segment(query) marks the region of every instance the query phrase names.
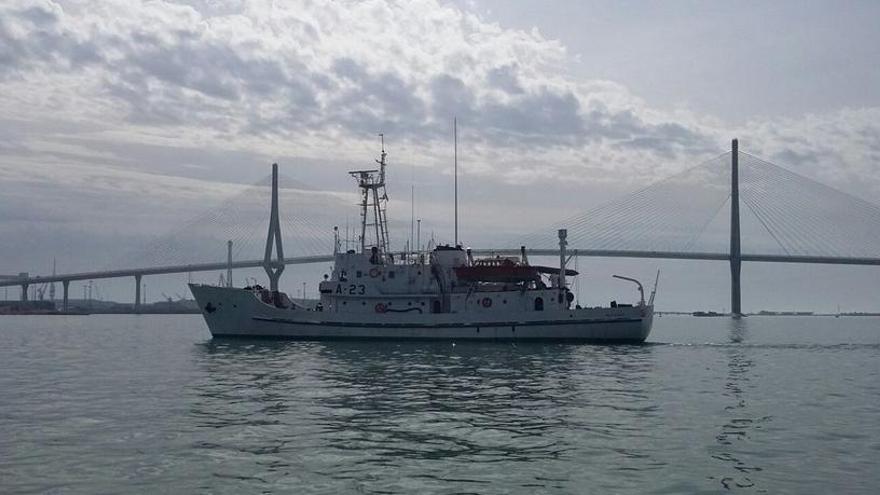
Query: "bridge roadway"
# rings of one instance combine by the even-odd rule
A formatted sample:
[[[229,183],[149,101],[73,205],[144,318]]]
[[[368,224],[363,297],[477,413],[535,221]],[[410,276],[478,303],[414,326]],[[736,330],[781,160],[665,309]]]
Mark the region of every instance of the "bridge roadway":
[[[131,277],[135,278],[136,288],[135,307],[140,306],[140,281],[143,276],[182,273],[213,271],[219,270],[264,267],[264,260],[254,260],[192,264],[112,270],[26,277],[7,275],[0,276],[0,287],[17,286],[22,287],[22,300],[27,301],[27,290],[30,285],[57,282],[63,283],[64,308],[67,309],[68,286],[71,281]],[[596,257],[613,257],[694,260],[730,261],[730,254],[720,253],[696,252],[632,251],[584,249],[568,249],[570,254],[579,256]],[[862,265],[880,265],[880,257],[833,257],[794,255],[741,254],[742,261],[755,262]],[[285,258],[284,265],[307,264],[333,261],[333,255],[316,255]],[[520,249],[498,248],[500,249],[472,249],[473,253],[478,256],[519,256]],[[530,256],[559,256],[558,249],[531,249],[526,252]]]

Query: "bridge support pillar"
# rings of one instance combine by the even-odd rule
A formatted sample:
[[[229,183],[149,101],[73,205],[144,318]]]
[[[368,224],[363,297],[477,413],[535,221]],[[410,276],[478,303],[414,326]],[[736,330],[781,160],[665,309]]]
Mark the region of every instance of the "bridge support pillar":
[[[731,317],[738,318],[742,315],[741,304],[741,287],[740,283],[741,267],[740,219],[739,210],[739,189],[738,166],[738,140],[733,138],[732,143],[731,166],[731,212],[730,235],[730,258],[731,280]]]
[[[278,291],[278,282],[285,267],[279,218],[278,193],[278,164],[272,164],[272,182],[270,219],[265,251],[263,266],[268,276],[270,284],[270,289],[273,293]],[[273,245],[276,253],[276,260],[272,260]]]
[[[228,239],[227,244],[227,263],[226,286],[228,288],[233,288],[232,275],[232,253],[233,241]]]
[[[69,293],[69,286],[70,280],[62,280],[63,294],[63,299],[62,308],[65,312],[69,310],[69,301],[68,297]]]
[[[140,314],[141,304],[141,284],[142,274],[136,274],[135,277],[135,293],[134,310],[136,314]]]

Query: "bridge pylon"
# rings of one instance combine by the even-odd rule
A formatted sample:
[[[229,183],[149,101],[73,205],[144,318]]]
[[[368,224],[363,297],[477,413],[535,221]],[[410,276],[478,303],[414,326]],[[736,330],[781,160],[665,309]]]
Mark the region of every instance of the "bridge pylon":
[[[139,314],[141,310],[141,304],[142,300],[141,295],[141,286],[142,274],[135,274],[135,291],[134,310],[136,314]]]
[[[233,267],[232,269],[233,260],[232,255],[233,241],[228,239],[227,244],[227,258],[226,283],[226,288],[233,288],[232,273]]]
[[[730,247],[731,293],[731,317],[738,318],[742,315],[741,306],[741,286],[740,282],[742,258],[741,251],[740,219],[739,208],[739,178],[738,155],[738,139],[732,139],[731,162],[731,197]]]
[[[263,266],[269,278],[270,284],[270,290],[274,292],[278,292],[278,282],[285,267],[279,217],[278,196],[278,167],[277,163],[273,163],[272,168],[272,182],[270,219],[263,263]],[[277,255],[276,259],[272,261],[273,243]]]

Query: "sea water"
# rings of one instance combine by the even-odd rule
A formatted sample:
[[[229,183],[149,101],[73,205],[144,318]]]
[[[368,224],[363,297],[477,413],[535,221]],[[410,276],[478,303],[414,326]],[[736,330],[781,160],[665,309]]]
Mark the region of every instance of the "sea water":
[[[259,340],[212,340],[201,317],[193,315],[155,316],[0,316],[0,493],[718,493],[875,493],[880,485],[880,319],[869,317],[751,317],[740,320],[665,316],[655,318],[655,328],[646,345],[607,345],[440,342],[302,342]]]

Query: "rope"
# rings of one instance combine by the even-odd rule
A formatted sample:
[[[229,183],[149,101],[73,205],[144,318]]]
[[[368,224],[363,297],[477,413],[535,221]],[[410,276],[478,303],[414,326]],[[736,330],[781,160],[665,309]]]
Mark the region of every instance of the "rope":
[[[718,217],[730,204],[729,152],[693,166],[623,197],[572,215],[539,230],[508,240],[507,245],[554,249],[556,240],[552,232],[557,228],[567,228],[570,250],[670,251],[689,253],[714,250],[726,253],[729,230],[716,232],[712,227],[722,225]],[[880,257],[880,206],[842,192],[747,153],[740,152],[740,187],[743,252],[759,254],[778,248],[787,255]],[[226,240],[232,240],[235,260],[262,258],[268,219],[271,177],[267,176],[179,225],[165,234],[148,239],[141,247],[115,259],[105,269],[175,265],[226,260]],[[320,255],[332,252],[333,226],[351,214],[352,202],[332,193],[323,192],[295,179],[281,175],[279,195],[282,231],[286,257]]]

